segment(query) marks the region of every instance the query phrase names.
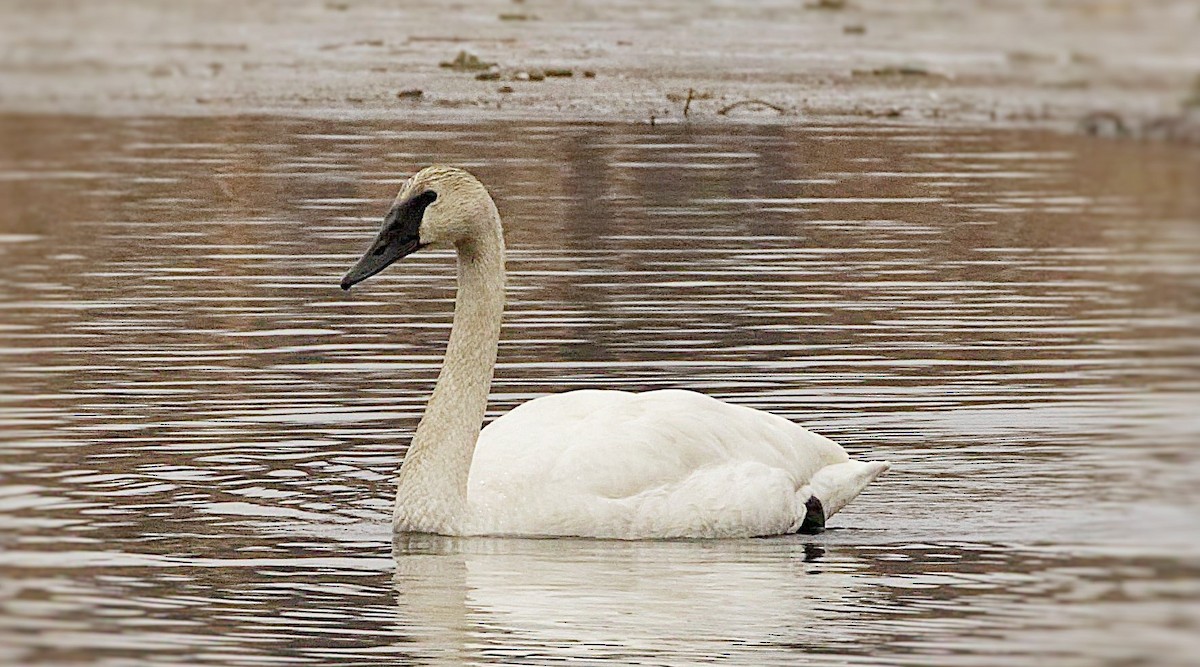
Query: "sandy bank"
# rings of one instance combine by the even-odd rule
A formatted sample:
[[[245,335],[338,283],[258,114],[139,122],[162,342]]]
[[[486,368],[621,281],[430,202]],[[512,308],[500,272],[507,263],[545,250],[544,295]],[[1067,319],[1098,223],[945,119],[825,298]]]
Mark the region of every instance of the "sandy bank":
[[[1192,2],[1122,0],[1064,3],[974,0],[961,2],[854,0],[837,10],[837,2],[631,2],[466,1],[451,4],[344,0],[295,3],[239,0],[181,3],[137,0],[123,3],[43,2],[11,3],[1,29],[0,110],[97,114],[190,114],[269,113],[382,117],[497,116],[575,120],[678,121],[687,113],[690,120],[781,119],[786,122],[828,115],[962,123],[1075,124],[1090,113],[1111,112],[1133,128],[1152,118],[1179,114],[1200,70],[1200,9]],[[440,66],[462,50],[495,67],[467,72]]]

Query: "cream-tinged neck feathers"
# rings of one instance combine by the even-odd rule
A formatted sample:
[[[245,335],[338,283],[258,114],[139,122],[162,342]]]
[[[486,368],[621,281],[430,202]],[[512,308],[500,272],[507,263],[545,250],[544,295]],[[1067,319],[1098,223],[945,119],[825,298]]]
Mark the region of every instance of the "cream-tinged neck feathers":
[[[483,421],[495,363],[505,299],[505,249],[498,211],[485,189],[465,183],[449,194],[444,184],[437,184],[439,202],[429,206],[426,225],[436,206],[443,206],[436,213],[445,226],[435,232],[454,238],[458,268],[458,286],[451,335],[437,382],[400,471],[394,522],[396,530],[448,534],[461,534],[467,513],[467,484],[474,451]],[[423,224],[422,241],[426,240]]]

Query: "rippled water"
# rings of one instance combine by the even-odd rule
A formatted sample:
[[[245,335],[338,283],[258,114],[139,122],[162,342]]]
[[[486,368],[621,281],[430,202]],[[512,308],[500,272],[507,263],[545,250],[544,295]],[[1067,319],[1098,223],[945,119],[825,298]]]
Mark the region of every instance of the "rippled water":
[[[2,117],[0,132],[0,664],[209,665],[618,662],[647,664],[1186,665],[1200,650],[1200,158],[1195,149],[1015,132],[831,126],[730,128],[507,124],[472,126],[244,118],[115,120]],[[365,246],[403,177],[430,161],[465,164],[493,188],[509,233],[510,299],[490,417],[544,392],[587,387],[687,387],[785,415],[837,440],[853,453],[893,461],[895,467],[818,536],[713,542],[402,539],[393,545],[388,519],[394,474],[435,377],[449,327],[454,269],[449,253],[421,252],[347,295],[337,280]]]

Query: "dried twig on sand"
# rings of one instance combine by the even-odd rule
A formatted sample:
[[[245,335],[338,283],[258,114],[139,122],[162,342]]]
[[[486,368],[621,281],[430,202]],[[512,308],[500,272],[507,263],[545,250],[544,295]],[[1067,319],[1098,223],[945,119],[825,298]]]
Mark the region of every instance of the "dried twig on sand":
[[[724,115],[737,108],[745,106],[757,105],[769,108],[781,114],[788,114],[787,109],[769,102],[759,99],[747,99],[732,103],[724,107],[716,112],[720,115]]]

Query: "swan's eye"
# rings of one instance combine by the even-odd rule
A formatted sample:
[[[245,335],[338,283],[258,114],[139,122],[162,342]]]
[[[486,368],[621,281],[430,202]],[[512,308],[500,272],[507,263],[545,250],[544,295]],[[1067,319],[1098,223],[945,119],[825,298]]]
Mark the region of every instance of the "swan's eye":
[[[413,203],[417,206],[419,210],[422,210],[437,199],[438,196],[436,192],[432,190],[427,190],[413,199]]]
[[[392,246],[399,244],[419,244],[421,226],[426,208],[437,199],[437,193],[431,190],[427,190],[400,202],[389,211],[374,247],[369,251],[372,256],[382,256],[389,253]]]

